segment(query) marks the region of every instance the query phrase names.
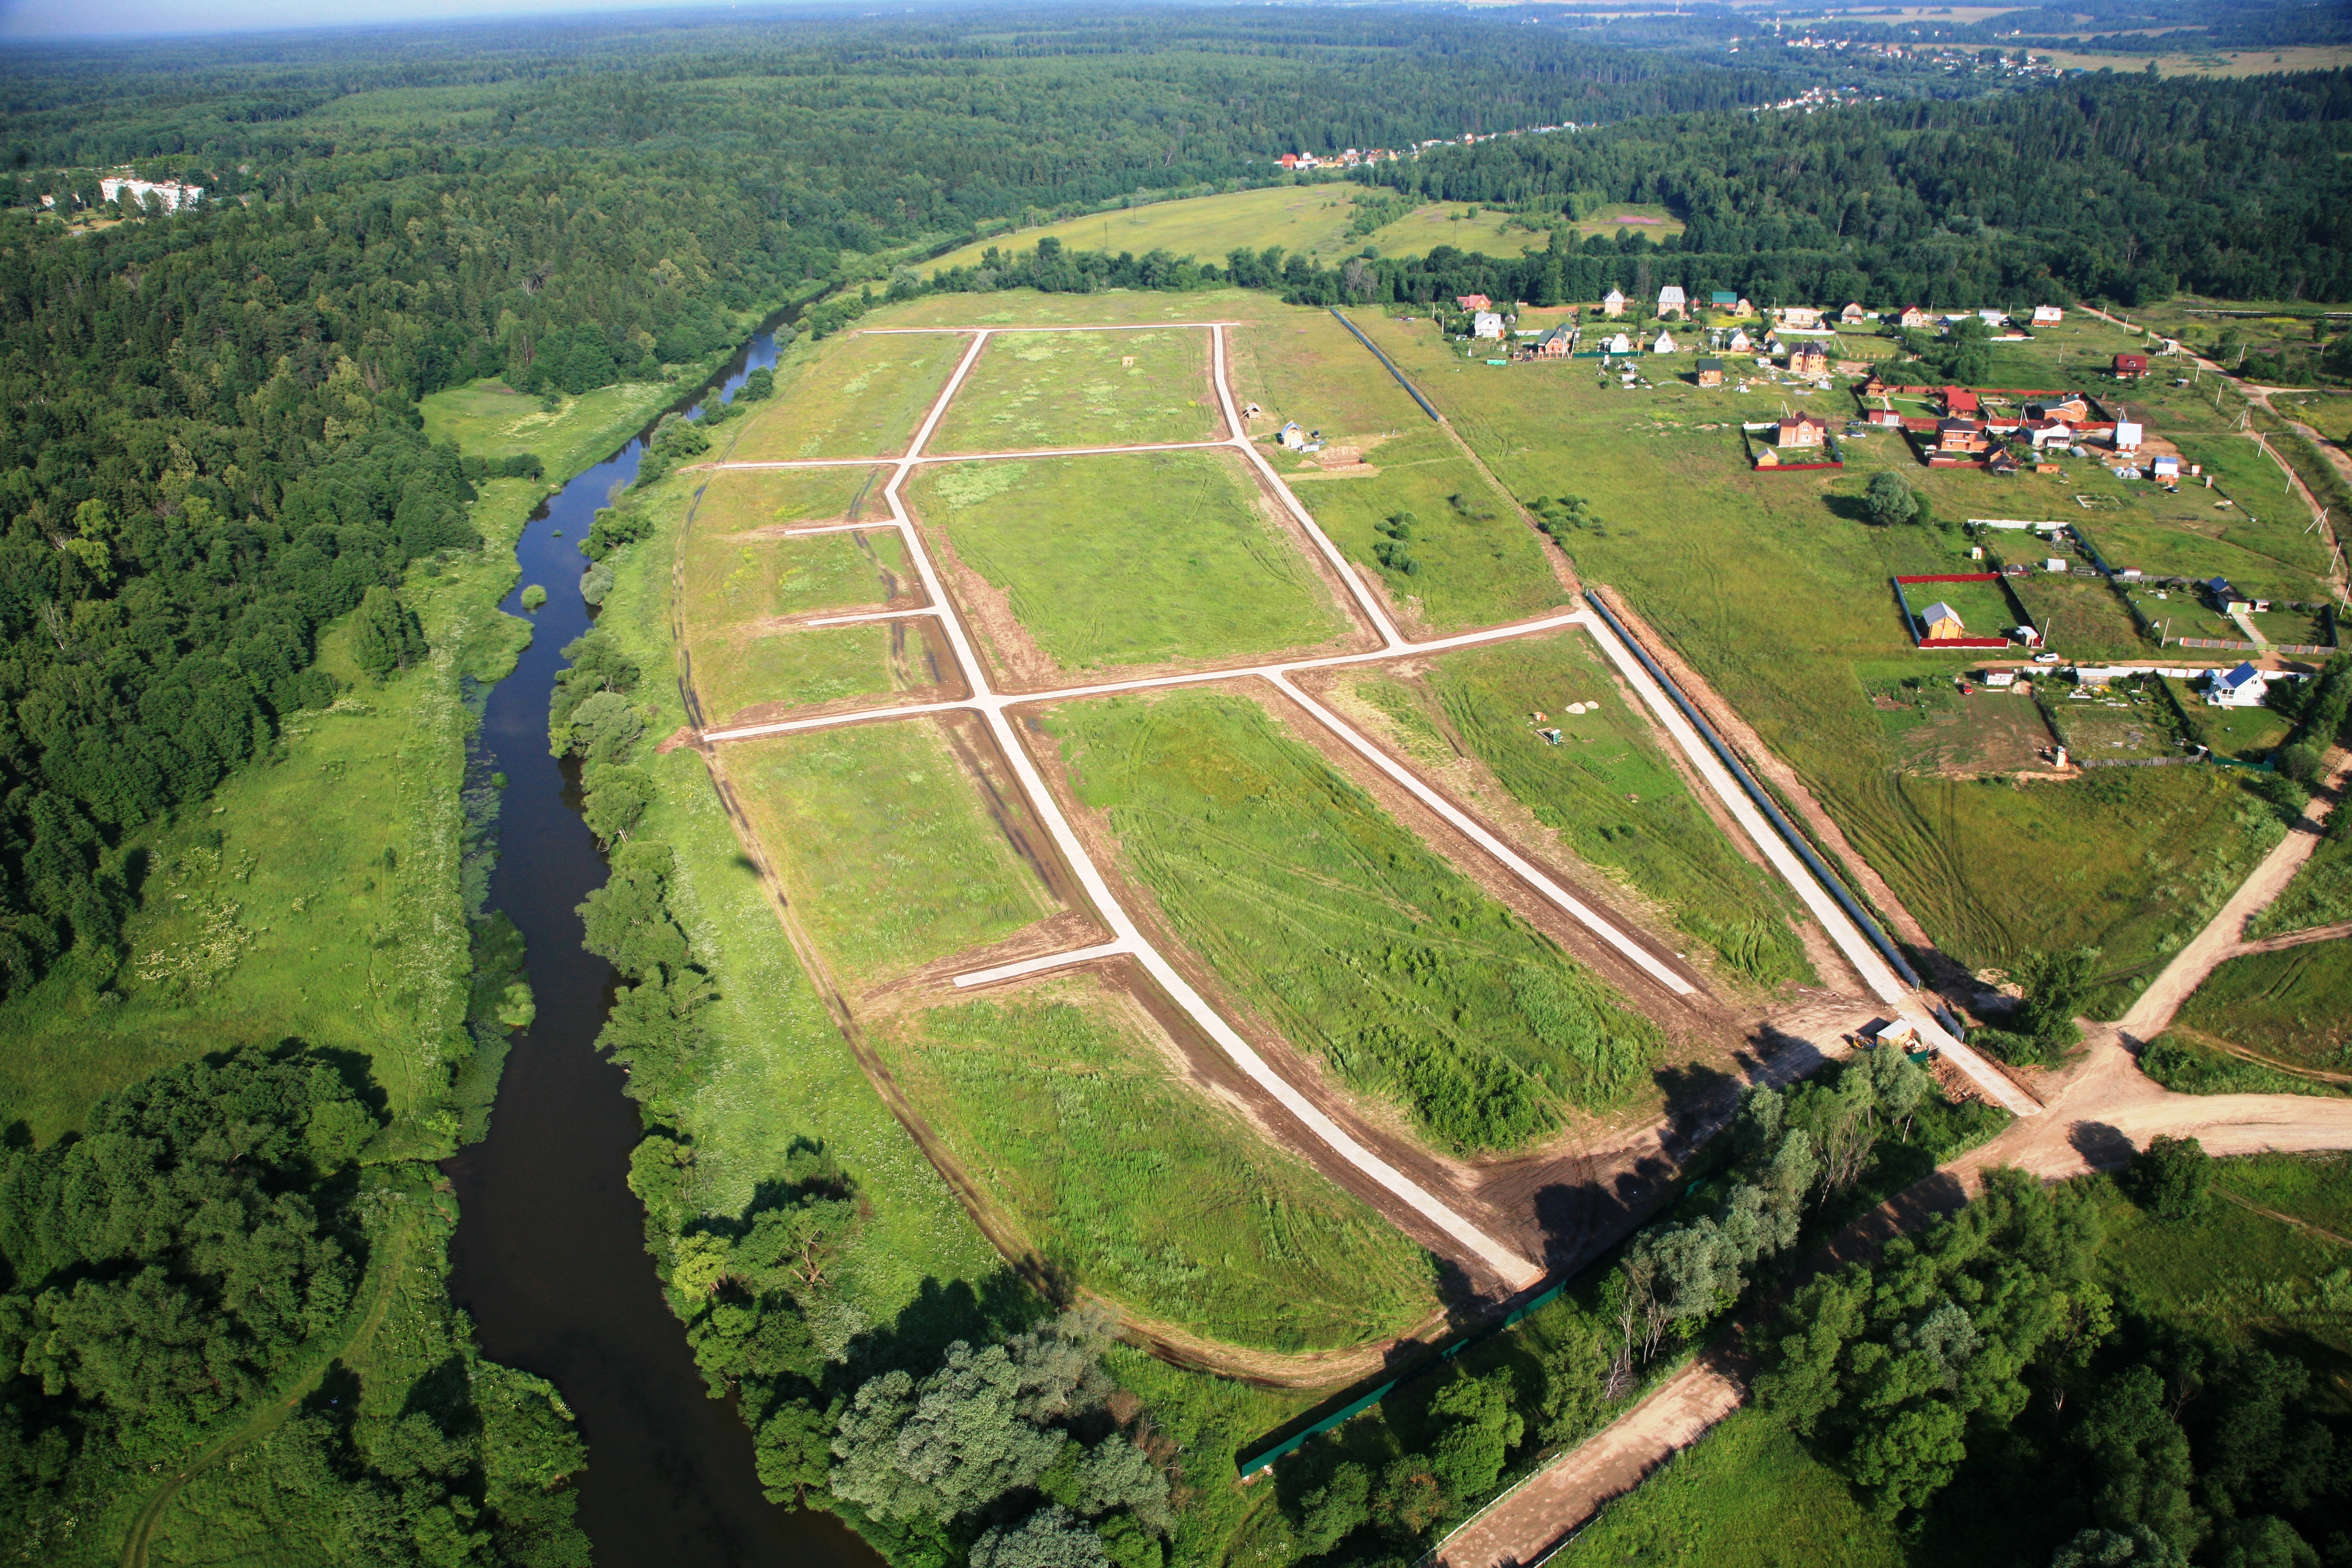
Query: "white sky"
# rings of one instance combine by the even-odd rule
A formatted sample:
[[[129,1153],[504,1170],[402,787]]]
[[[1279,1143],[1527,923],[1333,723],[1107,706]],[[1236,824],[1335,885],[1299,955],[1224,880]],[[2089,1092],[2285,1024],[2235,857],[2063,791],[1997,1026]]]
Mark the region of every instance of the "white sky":
[[[504,16],[526,16],[572,15],[598,10],[698,9],[714,12],[727,7],[711,0],[0,0],[0,39],[16,39],[204,34],[238,31],[455,20],[479,21]]]

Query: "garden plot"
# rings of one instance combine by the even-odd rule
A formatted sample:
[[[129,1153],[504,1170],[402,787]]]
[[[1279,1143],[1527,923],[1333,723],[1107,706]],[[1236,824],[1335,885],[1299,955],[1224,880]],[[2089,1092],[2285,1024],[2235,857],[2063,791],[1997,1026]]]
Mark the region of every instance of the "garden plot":
[[[2020,617],[1999,581],[1916,582],[1901,584],[1913,619],[1908,631],[1922,637],[1927,635],[1927,613],[1938,603],[1947,605],[1960,617],[1968,638],[2012,638]],[[1969,658],[1982,659],[1988,649],[1955,649]],[[1900,606],[1891,606],[1900,615]]]
[[[1098,1293],[1130,1311],[1207,1338],[1278,1352],[1334,1349],[1377,1342],[1402,1332],[1437,1307],[1433,1260],[1369,1205],[1264,1136],[1242,1112],[1189,1079],[1182,1058],[1155,1020],[1128,994],[1096,975],[1061,976],[1015,994],[879,1021],[872,1033],[892,1072],[958,1166],[1067,1286]]]
[[[735,439],[712,454],[731,462],[810,459],[894,455],[903,450],[969,346],[969,338],[954,333],[887,334],[860,332],[793,344],[779,363],[775,395],[754,410]]]
[[[2136,522],[2119,515],[2094,517],[2077,525],[2115,570],[2137,569],[2146,577],[2182,578],[2201,581],[2221,575],[2248,596],[2284,600],[2316,600],[2327,596],[2326,548],[2316,538],[2279,523],[2252,522],[2220,512],[2211,512],[2193,523]]]
[[[1522,519],[1510,497],[1496,491],[1443,435],[1424,426],[1378,448],[1376,472],[1294,484],[1294,492],[1348,558],[1379,578],[1404,624],[1414,635],[1434,635],[1530,617],[1567,605],[1570,596],[1545,553],[1549,547]],[[1376,371],[1379,364],[1358,345],[1358,353]]]
[[[751,741],[730,749],[726,758],[736,793],[804,930],[848,989],[871,986],[943,957],[996,942],[1065,908],[1037,855],[1043,837],[984,732],[961,716],[927,716]]]
[[[1223,423],[1209,376],[1210,333],[1206,328],[1171,327],[1134,331],[1010,332],[993,337],[962,384],[926,448],[932,453],[956,453],[1210,440],[1220,435]]]
[[[1914,774],[1971,778],[2046,768],[2053,737],[2028,691],[2016,688],[1998,689],[1975,686],[1965,695],[1949,678],[1931,676],[1875,689],[1873,698],[1889,733],[1899,741],[1905,769]]]
[[[802,627],[769,632],[749,629],[705,636],[689,628],[688,647],[706,727],[765,722],[841,708],[875,707],[956,698],[966,694],[950,650],[934,617],[914,617],[840,626]]]
[[[2141,658],[2154,651],[2153,644],[2142,637],[2128,607],[2104,578],[2036,572],[2011,580],[2010,584],[2026,608],[2032,623],[2043,630],[2045,646],[2071,658],[2094,661]]]
[[[1508,827],[1517,804],[1546,832],[1523,847],[1548,858],[1563,849],[1658,911],[1679,946],[1697,942],[1748,985],[1817,979],[1791,923],[1795,917],[1786,888],[1742,855],[1692,793],[1585,632],[1571,631],[1440,655],[1432,660],[1348,672],[1339,685],[1398,752]]]
[[[926,468],[908,488],[908,501],[965,573],[958,595],[998,665],[1014,682],[1066,680],[1073,672],[1271,655],[1298,649],[1339,650],[1352,628],[1299,538],[1231,451],[1173,451],[939,465]]]
[[[2118,761],[2129,762],[2185,755],[2178,721],[2171,707],[2159,694],[2118,681],[2106,688],[2064,688],[2053,683],[2049,692],[2060,728],[2075,763],[2089,765]]]
[[[1129,872],[1147,889],[1175,934],[1285,1037],[1356,1090],[1394,1103],[1436,1144],[1463,1154],[1517,1148],[1547,1135],[1577,1112],[1622,1107],[1641,1091],[1665,1041],[1599,979],[1452,868],[1309,748],[1284,735],[1257,704],[1221,693],[1184,690],[1159,697],[1060,704],[1047,717],[1084,805],[1107,813]]]

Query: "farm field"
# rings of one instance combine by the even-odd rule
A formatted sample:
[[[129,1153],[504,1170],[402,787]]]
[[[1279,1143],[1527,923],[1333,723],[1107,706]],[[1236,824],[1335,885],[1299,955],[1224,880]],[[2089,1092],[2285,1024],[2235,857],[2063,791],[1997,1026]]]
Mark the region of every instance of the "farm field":
[[[969,345],[968,338],[951,332],[890,335],[858,331],[817,341],[797,340],[779,356],[774,396],[754,406],[730,444],[711,455],[731,461],[763,461],[895,455],[903,449]]]
[[[1445,775],[1475,798],[1496,790],[1532,814],[1574,857],[1602,870],[1662,912],[1662,924],[1706,948],[1741,984],[1768,989],[1786,981],[1817,979],[1790,923],[1794,915],[1786,889],[1743,857],[1691,792],[1587,635],[1574,631],[1437,656],[1417,674],[1414,666],[1365,671],[1347,680],[1349,694],[1387,719],[1392,742],[1427,773]],[[1547,744],[1532,714],[1562,732],[1559,745]],[[1453,765],[1462,752],[1476,758],[1484,775]]]
[[[1337,258],[1370,245],[1382,256],[1412,257],[1442,244],[1502,257],[1544,247],[1549,236],[1505,229],[1506,213],[1483,212],[1465,219],[1458,216],[1471,209],[1456,205],[1426,205],[1367,235],[1349,237],[1360,186],[1339,182],[1269,187],[1156,203],[1076,217],[977,241],[925,264],[927,273],[980,265],[992,247],[1006,253],[1032,251],[1041,238],[1052,237],[1071,249],[1145,255],[1155,248],[1221,266],[1232,248],[1281,247],[1286,253]],[[1666,229],[1643,229],[1656,237]]]
[[[728,751],[728,767],[746,812],[811,937],[848,985],[864,988],[948,955],[998,941],[1055,911],[1059,904],[1013,836],[1038,834],[1007,778],[1000,778],[971,740],[940,719],[919,718],[746,742]]]
[[[2214,971],[2179,1012],[2179,1025],[2240,1046],[2274,1062],[2332,1072],[2352,1072],[2352,1013],[2345,1000],[2352,994],[2352,940],[2334,940],[2231,959]]]
[[[1421,428],[1379,445],[1366,459],[1378,472],[1342,469],[1325,479],[1307,463],[1292,471],[1277,453],[1275,461],[1318,523],[1350,560],[1376,573],[1409,624],[1426,636],[1534,616],[1569,604],[1570,595],[1553,571],[1546,542],[1521,520],[1509,497],[1496,490],[1425,418]]]
[[[1349,1346],[1396,1334],[1436,1308],[1432,1260],[1383,1218],[1294,1155],[1272,1146],[1246,1119],[1187,1081],[1178,1050],[1134,1000],[1091,975],[1060,978],[1002,999],[944,1006],[878,1023],[874,1033],[894,1072],[960,1165],[1015,1222],[1059,1277],[1132,1310],[1215,1340],[1283,1352]]]
[[[1282,526],[1238,457],[1231,452],[1171,451],[932,466],[908,486],[909,504],[965,564],[1002,595],[1019,632],[977,613],[1000,663],[1020,678],[1241,656],[1328,645],[1347,635],[1350,626],[1298,542]],[[1024,632],[1037,651],[1032,655],[1014,639]]]
[[[1177,691],[1151,700],[1116,699],[1056,705],[1046,717],[1085,805],[1106,813],[1129,869],[1157,900],[1171,929],[1295,1045],[1359,1091],[1397,1103],[1435,1144],[1464,1152],[1517,1148],[1550,1131],[1578,1111],[1611,1109],[1631,1101],[1664,1044],[1654,1024],[1627,1009],[1610,989],[1453,869],[1252,701],[1213,692]]]
[[[2161,77],[2199,76],[2228,78],[2338,68],[2352,61],[2352,49],[2338,46],[2290,46],[2270,48],[2230,49],[2217,52],[2090,54],[2063,51],[2036,52],[2036,60],[2045,58],[2065,69],[2137,71],[2153,63]]]
[[[1222,424],[1209,374],[1210,334],[1204,328],[1171,328],[1105,333],[1045,332],[992,338],[935,430],[927,450],[941,453],[1003,451],[1031,447],[1163,443],[1213,439]]]
[[[1970,968],[1999,964],[2026,947],[2098,946],[2116,970],[2136,970],[2188,936],[2282,830],[2278,816],[2234,780],[2193,768],[2108,770],[2077,783],[2026,788],[1910,773],[1869,694],[1876,684],[1926,674],[1893,609],[1888,576],[1974,570],[1958,530],[1870,527],[1858,500],[1868,475],[1751,473],[1726,421],[1762,399],[1674,384],[1633,394],[1598,386],[1579,363],[1496,370],[1463,365],[1424,324],[1400,324],[1360,310],[1353,318],[1404,365],[1522,502],[1537,508],[1571,495],[1590,503],[1560,536],[1584,579],[1615,587],[1801,774],[1942,948]],[[1937,516],[2050,516],[1993,506],[1979,512],[1937,504]]]

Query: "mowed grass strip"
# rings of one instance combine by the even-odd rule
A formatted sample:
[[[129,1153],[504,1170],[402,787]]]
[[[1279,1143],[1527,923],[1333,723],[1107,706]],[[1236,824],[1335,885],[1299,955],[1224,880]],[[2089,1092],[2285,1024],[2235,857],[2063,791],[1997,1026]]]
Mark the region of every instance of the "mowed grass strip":
[[[2333,940],[2231,959],[2216,968],[2179,1012],[2179,1023],[2275,1061],[2336,1073],[2352,1072],[2352,940]]]
[[[893,1070],[964,1171],[1015,1218],[1058,1276],[1139,1312],[1215,1340],[1283,1352],[1346,1347],[1397,1334],[1436,1305],[1430,1258],[1375,1213],[1294,1155],[1270,1145],[1244,1118],[1185,1082],[1156,1026],[1130,1001],[1087,975],[1009,999],[937,1008],[877,1030]]]
[[[751,742],[730,749],[726,760],[742,805],[811,937],[846,980],[865,985],[965,949],[993,942],[1055,910],[1056,905],[1036,871],[1021,858],[953,752],[941,721],[919,717]],[[1002,810],[1018,812],[1017,797],[1007,795]]]
[[[1196,441],[1216,437],[1221,424],[1209,376],[1209,329],[1171,327],[1139,331],[1009,333],[992,338],[933,433],[928,450],[950,453]]]
[[[1357,1089],[1393,1100],[1437,1143],[1461,1152],[1515,1148],[1556,1129],[1571,1112],[1625,1103],[1664,1044],[1655,1026],[1626,1008],[1608,987],[1445,863],[1310,749],[1284,735],[1257,704],[1219,693],[1178,691],[1155,701],[1122,699],[1062,705],[1049,715],[1086,805],[1107,812],[1136,876],[1150,889],[1175,931],[1291,1041]]]
[[[895,335],[858,332],[793,344],[779,362],[775,396],[757,407],[724,455],[729,461],[782,460],[900,454],[969,345],[969,339],[954,333]]]
[[[1287,535],[1266,514],[1267,502],[1230,452],[1180,451],[945,465],[925,469],[908,489],[920,517],[945,531],[962,561],[1009,596],[1013,613],[1043,652],[1065,671],[1270,653],[1330,643],[1349,629],[1328,588]]]
[[[1379,445],[1369,457],[1378,474],[1307,479],[1292,487],[1316,521],[1350,560],[1379,573],[1395,601],[1427,631],[1444,632],[1525,618],[1567,605],[1570,599],[1545,556],[1546,543],[1519,518],[1509,498],[1497,492],[1441,433],[1423,421],[1421,428]],[[1387,374],[1358,346],[1370,374]],[[1289,471],[1282,456],[1276,456],[1277,470]]]
[[[1402,725],[1425,724],[1465,747],[1578,858],[1604,868],[1663,909],[1677,929],[1749,984],[1765,986],[1817,979],[1790,923],[1788,894],[1736,848],[1692,794],[1618,688],[1588,637],[1573,632],[1442,655],[1418,679],[1370,678],[1357,690]],[[1561,743],[1549,744],[1538,731],[1557,727]]]
[[[1875,685],[1935,673],[1946,661],[1916,653],[1890,604],[1889,575],[1972,571],[1964,534],[1937,528],[1869,526],[1859,500],[1868,474],[1762,474],[1748,468],[1732,420],[1764,416],[1766,400],[1676,384],[1633,394],[1598,384],[1582,362],[1496,370],[1459,364],[1430,329],[1363,318],[1360,322],[1410,372],[1522,502],[1580,495],[1591,519],[1563,536],[1581,575],[1616,589],[1792,765],[1941,949],[1971,967],[2005,966],[2022,950],[2097,945],[2107,965],[2141,973],[2200,927],[2280,833],[2279,816],[2236,781],[2202,769],[2100,769],[2079,782],[2027,787],[1906,773],[1904,737],[1889,731],[1869,697]],[[2019,485],[1983,483],[1978,507],[1937,499],[1937,516],[2063,516]],[[1848,445],[1850,462],[1889,466],[1890,450],[1877,437]],[[1911,464],[1900,471],[1919,489],[1990,476],[1932,472]]]

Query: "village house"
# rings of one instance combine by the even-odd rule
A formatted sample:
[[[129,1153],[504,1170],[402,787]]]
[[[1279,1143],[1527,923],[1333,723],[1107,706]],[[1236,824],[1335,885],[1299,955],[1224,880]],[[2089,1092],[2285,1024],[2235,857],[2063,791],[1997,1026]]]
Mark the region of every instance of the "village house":
[[[1867,313],[1859,302],[1849,302],[1840,313],[1840,321],[1845,325],[1859,325],[1867,319]]]
[[[2168,454],[2159,454],[2154,458],[2151,466],[2151,478],[2158,481],[2168,481],[2177,483],[2180,476],[2180,460],[2179,457]]]
[[[1294,422],[1286,422],[1276,436],[1277,444],[1286,449],[1297,450],[1304,449],[1307,443],[1307,438],[1304,431]]]
[[[2032,402],[2025,405],[2024,413],[2028,418],[2079,421],[2088,416],[2089,409],[2088,401],[2078,395],[2070,395],[2058,399]]]
[[[1566,358],[1572,353],[1576,335],[1573,328],[1563,325],[1554,327],[1540,339],[1533,350],[1534,356],[1539,358]]]
[[[1488,296],[1480,293],[1455,297],[1457,308],[1465,312],[1486,311],[1492,310],[1492,302]]]
[[[1756,314],[1755,309],[1748,299],[1742,297],[1737,300],[1733,313],[1743,316]]]
[[[2112,374],[2118,379],[2131,379],[2144,377],[2148,373],[2148,360],[2146,354],[2118,353],[2113,356]]]
[[[1949,416],[1973,416],[1980,411],[1979,398],[1974,391],[1948,384],[1942,389],[1941,398],[1946,415]]]
[[[1937,422],[1936,429],[1936,450],[1942,453],[1971,453],[1983,451],[1988,442],[1981,424],[1972,419],[1948,417]]]
[[[1961,617],[1947,602],[1937,601],[1920,612],[1919,618],[1922,625],[1924,640],[1937,641],[1965,638],[1968,634]]]
[[[1738,353],[1747,353],[1752,352],[1753,345],[1744,329],[1735,328],[1725,346],[1728,352]]]
[[[1606,316],[1613,318],[1623,316],[1626,305],[1626,297],[1614,287],[1601,300],[1601,309]]]
[[[1710,357],[1702,357],[1696,362],[1696,384],[1703,387],[1714,387],[1722,385],[1724,378],[1724,364],[1720,359]]]
[[[1811,414],[1799,414],[1783,417],[1779,423],[1776,437],[1776,445],[1782,448],[1821,447],[1824,443],[1827,436],[1827,422]]]
[[[2208,703],[2212,706],[2234,708],[2259,708],[2264,705],[2267,694],[2267,679],[2264,673],[2255,668],[2251,663],[2242,662],[2228,672],[2213,671],[2208,677]]]
[[[2074,430],[2065,421],[2031,421],[2025,427],[2029,433],[2032,446],[2037,451],[2053,446],[2063,447],[2072,446],[2074,439]]]
[[[1897,319],[1898,325],[1905,330],[1923,328],[1928,325],[1931,318],[1925,309],[1916,305],[1904,307]]]
[[[2011,451],[2007,447],[1995,447],[1984,463],[1987,472],[2000,476],[2013,476],[2018,472],[2019,464]]]
[[[1634,352],[1632,342],[1627,334],[1620,332],[1609,340],[1605,345],[1605,352],[1613,355],[1630,354]]]
[[[1498,340],[1503,336],[1504,327],[1503,318],[1500,314],[1489,310],[1480,310],[1474,314],[1473,336],[1484,340]]]
[[[1675,343],[1669,332],[1662,329],[1652,347],[1651,353],[1662,354],[1669,354],[1677,352]]]
[[[1819,329],[1822,312],[1816,309],[1806,307],[1789,307],[1779,310],[1776,313],[1780,327],[1785,330],[1810,331]]]
[[[1668,285],[1660,289],[1655,313],[1660,320],[1665,319],[1670,313],[1678,318],[1686,317],[1686,301],[1684,289],[1678,286]]]
[[[2035,308],[2031,323],[2036,327],[2058,325],[2063,322],[2063,311],[2061,308],[2050,305],[2040,305]]]
[[[1733,311],[1739,308],[1741,304],[1736,292],[1725,290],[1712,290],[1709,297],[1710,308],[1721,311]]]
[[[1803,377],[1827,376],[1830,373],[1830,359],[1826,349],[1819,342],[1805,342],[1796,346],[1790,353],[1789,368],[1793,374]]]

